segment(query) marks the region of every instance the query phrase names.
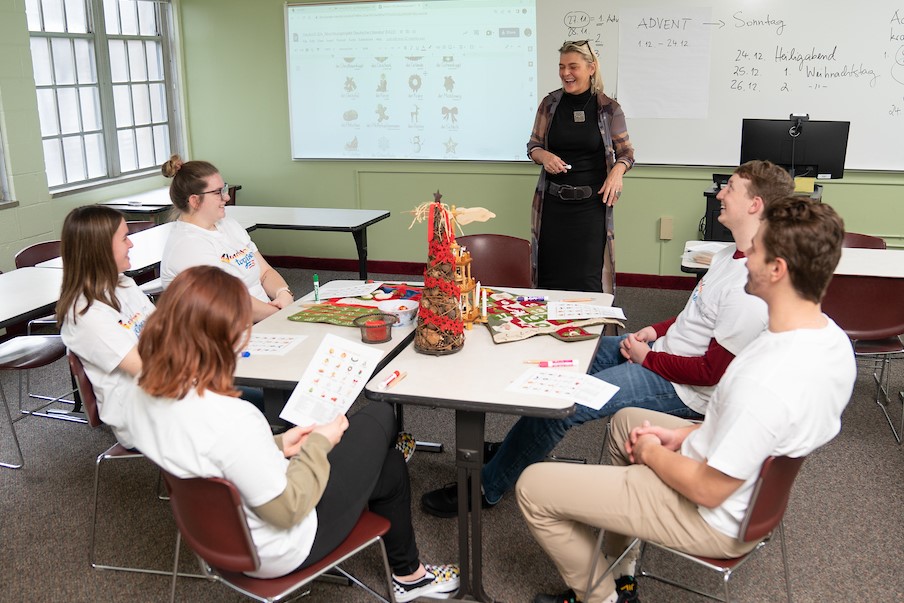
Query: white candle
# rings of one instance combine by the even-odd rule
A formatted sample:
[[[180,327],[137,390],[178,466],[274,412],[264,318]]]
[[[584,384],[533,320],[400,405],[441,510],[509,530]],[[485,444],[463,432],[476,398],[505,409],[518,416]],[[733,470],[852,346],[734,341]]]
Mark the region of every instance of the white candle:
[[[487,297],[486,290],[485,290],[481,293],[483,293],[482,298],[482,317],[485,318],[487,317]]]

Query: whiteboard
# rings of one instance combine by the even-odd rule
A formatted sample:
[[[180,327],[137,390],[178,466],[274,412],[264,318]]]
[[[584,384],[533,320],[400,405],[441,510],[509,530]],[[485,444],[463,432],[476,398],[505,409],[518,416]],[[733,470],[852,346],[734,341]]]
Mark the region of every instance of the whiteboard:
[[[837,0],[729,0],[707,4],[690,0],[661,0],[655,3],[633,0],[537,0],[538,90],[540,97],[558,88],[558,49],[564,40],[590,39],[599,56],[607,94],[619,99],[627,116],[629,134],[635,146],[639,164],[738,165],[742,118],[787,119],[791,113],[805,113],[815,120],[851,121],[846,169],[904,170],[904,0],[867,0],[858,4]],[[709,62],[708,78],[697,75],[683,82],[709,89],[701,102],[680,89],[682,67],[701,58],[681,55],[691,48],[704,52],[703,59]],[[705,106],[701,117],[650,117],[650,109],[637,101],[641,115],[632,115],[631,98],[659,100],[664,103],[684,104],[696,114]],[[640,69],[651,63],[657,66],[650,77],[619,78],[619,68]],[[674,107],[664,107],[664,115],[680,115]]]

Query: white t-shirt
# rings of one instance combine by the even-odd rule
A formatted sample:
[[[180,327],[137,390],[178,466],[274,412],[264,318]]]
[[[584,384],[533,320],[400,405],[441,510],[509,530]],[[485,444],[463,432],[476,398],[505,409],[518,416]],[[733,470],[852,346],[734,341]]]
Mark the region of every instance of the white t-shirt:
[[[227,217],[217,222],[214,230],[207,230],[181,220],[174,223],[164,248],[161,263],[161,281],[165,289],[178,274],[189,267],[204,265],[216,266],[241,279],[253,297],[265,302],[271,301],[261,283],[260,265],[254,255],[258,250],[245,229],[236,221]]]
[[[729,366],[714,394],[702,426],[687,437],[681,447],[681,454],[702,462],[734,478],[744,480],[744,484],[716,509],[698,507],[701,516],[715,529],[731,537],[737,537],[761,466],[768,456],[805,456],[830,440],[840,431],[842,412],[850,399],[856,375],[856,364],[849,339],[833,321],[827,317],[828,326],[818,329],[803,329],[778,333],[766,331],[738,355]]]
[[[165,470],[178,477],[221,477],[233,483],[241,495],[249,529],[260,559],[260,570],[249,575],[268,578],[284,575],[295,569],[308,557],[318,527],[316,511],[312,510],[303,520],[287,530],[282,530],[260,519],[252,509],[274,499],[284,491],[287,485],[286,471],[289,463],[275,443],[266,419],[256,407],[241,399],[207,392],[201,397],[194,390],[181,400],[154,398],[133,384],[126,415],[129,437],[137,449]]]
[[[73,306],[75,317],[72,312],[64,320],[61,330],[61,337],[66,346],[82,360],[87,376],[91,380],[97,400],[100,419],[112,428],[120,442],[129,445],[120,437],[122,397],[113,393],[114,388],[123,383],[130,383],[135,380],[131,375],[117,368],[129,352],[137,345],[139,335],[149,315],[156,308],[130,277],[120,276],[120,280],[114,294],[122,308],[117,312],[113,307],[97,302],[93,303],[84,315],[77,315],[87,304],[83,296]]]
[[[745,292],[744,287],[747,281],[746,258],[733,259],[736,245],[730,245],[713,256],[710,268],[695,288],[685,307],[663,337],[658,338],[653,345],[652,350],[680,356],[697,357],[703,356],[709,347],[712,339],[716,339],[721,346],[736,356],[765,329],[768,321],[767,305],[762,300]],[[706,414],[709,401],[715,386],[699,386],[673,383],[676,392],[686,406],[701,414]]]

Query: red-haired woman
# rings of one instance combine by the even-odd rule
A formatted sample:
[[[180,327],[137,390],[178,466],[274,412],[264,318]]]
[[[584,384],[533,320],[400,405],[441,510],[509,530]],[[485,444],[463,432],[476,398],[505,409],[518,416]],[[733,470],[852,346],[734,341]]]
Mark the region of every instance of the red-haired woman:
[[[131,442],[161,467],[179,477],[222,477],[232,482],[240,492],[261,563],[255,577],[277,577],[319,561],[347,536],[365,507],[392,521],[385,540],[393,576],[396,601],[403,602],[425,595],[441,596],[458,589],[458,569],[453,566],[426,566],[420,562],[411,523],[409,478],[403,456],[395,449],[396,421],[390,405],[372,402],[348,419],[344,415],[325,425],[292,428],[280,436],[272,436],[265,418],[250,404],[239,398],[233,383],[236,356],[249,339],[252,306],[245,286],[236,278],[215,267],[199,266],[181,272],[163,294],[139,341],[139,352],[146,362],[128,409],[126,424]]]

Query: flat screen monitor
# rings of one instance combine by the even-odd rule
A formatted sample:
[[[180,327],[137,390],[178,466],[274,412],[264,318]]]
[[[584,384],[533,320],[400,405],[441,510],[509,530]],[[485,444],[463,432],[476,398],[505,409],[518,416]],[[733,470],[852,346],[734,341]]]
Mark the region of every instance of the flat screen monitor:
[[[768,160],[787,169],[793,177],[807,177],[823,179],[841,179],[843,175],[850,121],[810,121],[755,119],[743,119],[742,126],[740,163],[756,159]]]

